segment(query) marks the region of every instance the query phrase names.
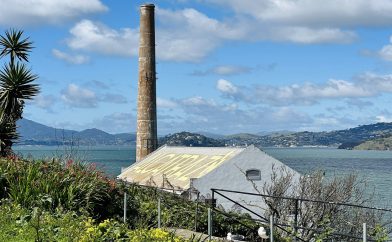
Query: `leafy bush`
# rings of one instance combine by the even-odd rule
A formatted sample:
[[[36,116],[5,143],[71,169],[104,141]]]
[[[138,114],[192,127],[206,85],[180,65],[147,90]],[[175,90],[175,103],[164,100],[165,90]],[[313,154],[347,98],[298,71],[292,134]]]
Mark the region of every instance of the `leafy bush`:
[[[80,215],[73,211],[64,211],[60,209],[51,212],[39,209],[37,206],[32,211],[9,201],[3,200],[0,206],[0,240],[5,242],[10,241],[14,242],[35,241],[77,241],[81,242],[98,241],[112,241],[151,242],[155,241],[180,242],[189,242],[194,240],[187,240],[177,237],[173,233],[158,229],[146,229],[130,230],[124,224],[112,219],[108,219],[101,222],[97,222],[92,218],[85,215]]]
[[[129,185],[111,180],[104,176],[93,167],[70,160],[66,162],[61,162],[57,160],[45,161],[26,161],[15,158],[13,159],[0,159],[0,196],[2,191],[7,191],[2,195],[25,208],[35,208],[36,215],[59,210],[72,211],[82,215],[86,211],[85,215],[92,216],[102,222],[107,218],[120,220],[123,212],[123,200],[124,192],[128,194],[127,207],[128,220],[127,224],[133,229],[145,229],[157,227],[157,201],[160,197],[162,201],[162,225],[166,227],[187,229],[207,233],[207,206],[202,203],[192,202],[177,195],[161,191],[155,188],[143,187],[133,184]],[[248,215],[241,215],[229,211],[229,217],[214,212],[214,221],[213,232],[215,236],[225,236],[229,232],[247,235],[254,235],[258,228],[258,224],[250,220]],[[197,219],[197,229],[195,229],[195,215]],[[196,216],[196,206],[198,211]]]
[[[0,183],[3,187],[2,190],[6,189],[6,195],[15,202],[23,206],[28,207],[36,206],[39,197],[45,195],[51,198],[51,203],[47,205],[46,209],[53,209],[60,207],[71,210],[78,210],[82,208],[94,215],[101,215],[107,211],[105,207],[111,203],[111,195],[116,192],[114,182],[105,177],[93,167],[78,163],[71,160],[64,164],[56,160],[46,161],[25,161],[17,159],[0,159]]]
[[[137,227],[144,227],[149,228],[157,226],[157,202],[159,197],[161,200],[161,222],[164,227],[182,228],[200,232],[207,233],[208,225],[207,216],[207,206],[200,202],[197,204],[193,202],[174,194],[149,187],[144,187],[133,184],[120,188],[124,189],[132,202],[133,212],[129,219],[129,223]],[[214,211],[213,220],[213,234],[216,236],[226,236],[228,232],[246,235],[251,238],[256,236],[257,230],[260,225],[250,219],[250,216],[246,214],[240,214],[233,212],[227,212],[228,217]],[[197,230],[195,227],[196,205],[198,209],[197,218]]]

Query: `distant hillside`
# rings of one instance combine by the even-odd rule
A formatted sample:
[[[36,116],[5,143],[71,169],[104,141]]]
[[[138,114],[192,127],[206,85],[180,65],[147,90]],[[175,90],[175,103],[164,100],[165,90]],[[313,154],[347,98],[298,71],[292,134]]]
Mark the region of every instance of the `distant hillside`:
[[[22,119],[17,122],[18,130],[20,134],[20,138],[17,143],[20,145],[61,145],[65,144],[84,145],[122,145],[134,143],[136,138],[135,134],[110,134],[98,129],[88,129],[81,131],[58,129],[40,124],[36,122],[26,119]]]
[[[228,139],[237,139],[242,140],[253,139],[257,139],[261,137],[261,136],[253,134],[245,133],[241,133],[237,134],[229,135],[225,136],[226,141]]]
[[[282,135],[286,135],[290,134],[295,133],[294,131],[282,130],[278,131],[264,131],[256,133],[256,135],[261,136],[267,136],[276,135],[274,136]]]
[[[326,132],[273,132],[267,135],[259,135],[243,133],[226,136],[204,133],[216,137],[215,139],[205,135],[185,132],[168,135],[159,139],[160,144],[191,146],[229,146],[236,145],[240,146],[253,144],[260,147],[285,147],[308,146],[327,146],[338,147],[344,149],[381,149],[385,150],[392,146],[392,123],[375,123],[377,124],[364,125],[349,129]],[[82,131],[78,131],[52,128],[32,121],[27,119],[18,120],[18,130],[21,136],[17,144],[34,145],[57,145],[73,143],[79,145],[119,145],[134,144],[136,139],[136,134],[110,134],[98,129],[87,129]]]
[[[375,139],[363,142],[353,147],[353,149],[358,150],[392,150],[392,136],[390,136],[388,137]]]
[[[225,135],[218,134],[207,132],[201,131],[199,131],[195,133],[202,135],[203,135],[209,138],[216,139],[224,139],[225,137]]]
[[[392,135],[392,123],[377,123],[375,124],[365,125],[349,129],[326,132],[308,132],[308,131],[285,134],[273,134],[259,137],[243,136],[238,137],[234,136],[225,140],[225,143],[237,145],[254,144],[261,147],[285,147],[308,146],[331,146],[344,148],[353,145],[357,145],[365,141]]]
[[[173,135],[168,135],[159,139],[159,143],[160,145],[181,146],[207,147],[214,147],[225,146],[224,142],[220,140],[216,140],[199,134],[187,132],[180,132],[182,133],[171,134]]]

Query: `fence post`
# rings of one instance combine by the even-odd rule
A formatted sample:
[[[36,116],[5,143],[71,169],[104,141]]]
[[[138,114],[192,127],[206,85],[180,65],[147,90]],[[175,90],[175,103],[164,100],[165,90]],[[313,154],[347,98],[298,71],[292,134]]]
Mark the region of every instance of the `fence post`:
[[[208,211],[208,233],[209,241],[211,241],[212,237],[212,218],[211,209],[209,206]]]
[[[127,194],[128,193],[124,192],[124,209],[123,218],[123,222],[126,223],[127,213]]]
[[[293,241],[297,241],[297,234],[298,228],[297,230],[298,222],[298,206],[299,200],[297,199],[293,200],[295,201],[294,214],[294,226],[293,230],[294,232],[293,237]]]
[[[273,231],[274,217],[272,214],[270,217],[270,242],[273,242]]]
[[[367,242],[367,228],[366,223],[363,223],[363,242]]]
[[[161,200],[162,199],[158,198],[158,228],[161,228]]]
[[[199,195],[199,191],[197,194],[196,204],[195,213],[195,232],[197,232],[198,215],[198,209]]]

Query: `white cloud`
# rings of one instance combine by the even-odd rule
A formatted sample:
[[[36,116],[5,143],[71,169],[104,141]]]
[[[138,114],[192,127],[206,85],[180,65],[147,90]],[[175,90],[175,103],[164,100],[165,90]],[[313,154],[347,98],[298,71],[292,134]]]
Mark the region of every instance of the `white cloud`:
[[[379,122],[383,122],[385,123],[392,122],[392,117],[389,116],[389,117],[382,115],[378,115],[380,116],[376,116],[376,120],[374,121]]]
[[[388,45],[383,46],[382,49],[378,51],[377,55],[383,59],[387,61],[392,61],[392,44],[388,44]],[[389,42],[390,40],[390,43],[392,43],[392,37],[391,35]]]
[[[99,0],[56,0],[0,0],[0,5],[2,6],[0,9],[0,25],[9,26],[17,26],[37,24],[56,24],[67,20],[76,18],[84,15],[89,14],[107,11],[109,9]]]
[[[258,37],[263,40],[268,40],[285,41],[304,44],[329,43],[339,43],[344,44],[353,42],[357,38],[355,33],[352,31],[344,31],[337,28],[314,28],[298,26],[285,26],[283,27],[277,27],[273,29],[266,28],[265,30],[267,34],[262,34]]]
[[[221,92],[225,97],[250,103],[264,103],[274,105],[292,105],[296,104],[305,105],[309,105],[314,104],[324,99],[363,98],[378,96],[384,93],[392,93],[392,75],[384,75],[382,76],[368,73],[361,76],[355,81],[336,80],[334,79],[329,80],[325,83],[321,84],[306,83],[301,85],[297,84],[286,86],[270,86],[256,85],[251,87],[237,86],[226,80],[217,80],[217,90]]]
[[[217,81],[217,83],[216,87],[220,92],[231,95],[236,94],[238,92],[238,88],[230,82],[226,80],[222,79],[221,79]]]
[[[111,133],[116,133],[133,132],[136,128],[136,118],[133,114],[129,113],[117,112],[109,115],[106,115],[101,118],[93,120],[92,122],[85,125],[86,128],[89,128],[94,127],[105,131]]]
[[[356,40],[357,36],[354,31],[359,27],[378,26],[392,26],[392,0],[333,0],[329,1],[313,0],[267,0],[263,1],[243,0],[203,0],[205,1],[229,6],[235,13],[220,20],[210,17],[196,9],[190,8],[175,10],[156,8],[157,30],[156,38],[157,48],[157,57],[162,60],[195,62],[203,59],[226,41],[281,41],[305,44],[326,43],[350,43]],[[99,23],[88,20],[82,20],[70,30],[71,36],[67,42],[69,47],[74,50],[85,50],[108,55],[127,56],[136,56],[138,52],[138,45],[139,33],[138,29],[125,28],[116,30]],[[226,75],[243,71],[238,69],[222,66],[210,72]],[[388,44],[378,54],[385,59],[392,60],[391,53],[391,48]]]
[[[239,107],[236,103],[226,104],[219,103],[212,99],[208,99],[198,96],[176,100],[178,106],[173,112],[181,111],[183,115],[175,116],[177,117],[159,121],[159,128],[161,132],[166,133],[186,130],[191,131],[199,131],[201,130],[211,132],[222,133],[255,132],[268,130],[291,129],[298,129],[299,127],[306,126],[312,123],[312,119],[305,114],[288,107],[281,107],[273,109],[262,107],[255,107],[247,108]]]
[[[136,128],[136,118],[134,114],[128,113],[118,112],[114,112],[114,113],[103,115],[99,118],[95,118],[89,122],[83,123],[79,123],[81,122],[76,123],[64,121],[56,121],[50,125],[56,127],[61,127],[62,129],[81,130],[93,128],[96,128],[112,134],[122,133],[126,133],[135,132]]]
[[[99,101],[110,103],[112,103],[123,104],[128,102],[127,99],[127,98],[120,94],[108,93],[104,93],[106,94],[99,95]]]
[[[56,97],[52,95],[39,95],[33,98],[32,103],[38,107],[46,110],[51,111],[52,108],[56,101]]]
[[[242,66],[224,65],[220,65],[222,66],[217,66],[212,69],[213,72],[220,75],[230,75],[246,73],[251,71],[251,68],[246,67]]]
[[[90,59],[89,58],[88,56],[78,54],[74,55],[69,54],[56,49],[53,49],[52,52],[53,55],[57,58],[65,61],[72,64],[83,64],[88,63]]]
[[[91,90],[84,88],[82,88],[75,84],[69,84],[67,88],[66,89],[62,91],[61,99],[68,105],[72,107],[85,108],[91,108],[96,107],[98,103],[98,99],[96,95],[96,93]]]
[[[111,55],[124,56],[137,55],[139,34],[137,30],[126,28],[119,30],[112,29],[102,24],[93,22],[89,20],[82,20],[75,25],[70,31],[72,37],[67,40],[67,43],[70,48],[74,50],[83,50],[90,51],[102,54]]]
[[[157,53],[160,58],[166,60],[189,61],[197,61],[205,57],[218,47],[225,41],[284,41],[307,44],[320,43],[348,43],[353,41],[356,37],[355,33],[351,31],[346,31],[336,28],[330,28],[329,26],[314,28],[316,27],[285,25],[273,25],[247,18],[233,18],[221,21],[210,17],[194,9],[186,9],[173,11],[157,8],[157,18],[161,24],[157,30]],[[232,72],[232,68],[223,67],[213,71],[217,72]]]
[[[61,91],[61,100],[67,105],[71,107],[82,108],[94,108],[98,106],[98,103],[105,103],[124,104],[128,102],[126,97],[120,94],[105,92],[101,92],[102,88],[98,86],[97,91],[90,89],[92,88],[82,87],[76,84],[72,83],[67,86],[67,88]]]
[[[241,74],[248,73],[252,72],[255,68],[248,67],[244,66],[234,65],[218,65],[204,71],[195,71],[190,75],[199,76],[204,76],[212,74],[221,75],[228,75],[226,76],[232,75],[236,75]]]
[[[345,32],[335,29],[313,29],[301,27],[284,27],[275,29],[267,27],[261,30],[253,29],[258,27],[248,23],[226,23],[210,18],[203,14],[193,9],[187,9],[176,11],[157,9],[157,17],[162,23],[161,27],[157,29],[156,41],[157,45],[157,57],[163,60],[196,62],[200,60],[209,54],[224,41],[231,40],[267,40],[288,41],[302,43],[339,42],[349,42],[353,40],[355,36],[352,32]],[[78,23],[70,30],[71,36],[67,41],[68,46],[74,50],[85,50],[107,55],[126,56],[134,56],[138,55],[139,35],[138,29],[125,28],[118,30],[112,29],[102,24],[88,20],[83,20]],[[224,66],[218,66],[212,72],[219,74],[226,75],[249,71],[242,67]]]
[[[177,103],[175,101],[162,98],[158,97],[157,98],[157,104],[158,108],[173,108],[177,107]]]
[[[247,0],[203,0],[206,1],[221,4],[232,9],[238,14],[250,16],[262,22],[277,25],[305,26],[312,27],[327,27],[327,26],[340,28],[345,27],[382,26],[390,26],[392,22],[392,0],[331,0],[327,1],[321,0],[265,0],[261,1]]]
[[[245,37],[246,33],[246,29],[240,27],[240,25],[236,23],[231,23],[221,22],[206,15],[194,9],[189,8],[181,10],[174,11],[157,8],[157,19],[161,24],[157,31],[157,51],[158,57],[164,60],[189,61],[197,61],[203,58],[210,53],[225,40],[238,40]]]
[[[248,18],[238,18],[234,17],[228,20],[218,20],[210,17],[201,12],[191,8],[179,10],[170,10],[157,8],[156,14],[157,18],[156,39],[157,57],[162,60],[195,62],[200,61],[226,41],[285,41],[304,44],[323,43],[350,43],[357,37],[354,32],[326,26],[321,27],[272,24],[261,22]],[[107,55],[126,56],[134,56],[138,55],[139,37],[139,29],[124,28],[117,30],[100,23],[85,19],[76,24],[70,31],[71,36],[67,41],[68,46],[74,50],[85,50]],[[226,75],[249,71],[243,67],[229,66],[219,66],[210,72]]]

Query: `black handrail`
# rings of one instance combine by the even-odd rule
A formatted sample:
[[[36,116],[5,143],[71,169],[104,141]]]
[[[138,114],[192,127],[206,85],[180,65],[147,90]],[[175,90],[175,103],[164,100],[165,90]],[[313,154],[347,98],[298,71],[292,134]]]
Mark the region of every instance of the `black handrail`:
[[[258,196],[263,197],[275,198],[291,200],[296,200],[310,202],[326,204],[331,205],[347,206],[359,208],[377,210],[379,211],[392,212],[392,209],[386,208],[382,208],[372,207],[355,204],[336,202],[328,201],[316,200],[298,197],[294,197],[278,196],[270,195],[255,193],[236,191],[224,189],[219,189],[213,188],[210,190],[215,191],[219,191],[233,193],[248,195]]]

